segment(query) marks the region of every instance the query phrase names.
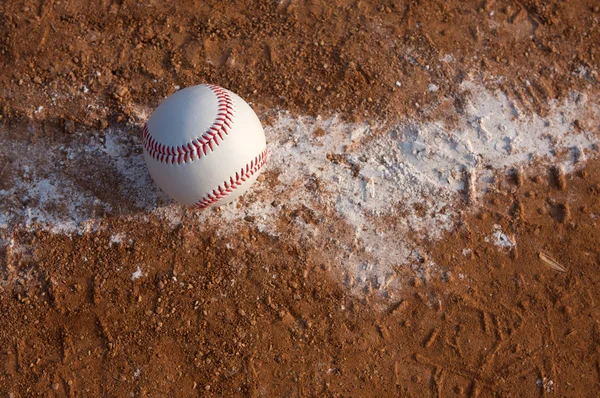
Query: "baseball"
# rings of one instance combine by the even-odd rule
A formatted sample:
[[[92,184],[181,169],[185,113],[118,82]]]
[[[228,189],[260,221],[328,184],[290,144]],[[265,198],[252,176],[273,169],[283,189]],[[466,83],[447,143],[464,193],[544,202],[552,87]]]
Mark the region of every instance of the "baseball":
[[[229,90],[213,85],[204,84],[183,89],[168,97],[153,113],[143,128],[143,153],[150,174],[157,185],[170,197],[182,203],[202,208],[227,204],[246,192],[256,179],[265,163],[267,156],[266,141],[263,129],[259,120],[252,108],[241,98]]]

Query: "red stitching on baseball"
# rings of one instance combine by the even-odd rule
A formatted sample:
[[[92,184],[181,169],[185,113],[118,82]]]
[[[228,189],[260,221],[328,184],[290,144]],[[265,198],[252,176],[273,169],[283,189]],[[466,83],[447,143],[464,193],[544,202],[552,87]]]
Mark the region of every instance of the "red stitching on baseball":
[[[267,159],[267,149],[266,149],[244,167],[242,167],[240,172],[235,172],[235,180],[233,176],[228,179],[230,180],[225,180],[222,186],[219,186],[206,196],[195,204],[194,206],[201,209],[207,208],[232,192],[256,173],[263,167]]]
[[[150,156],[161,163],[174,164],[179,164],[198,159],[213,151],[228,134],[233,124],[233,102],[227,90],[215,85],[207,85],[216,95],[218,103],[218,108],[214,123],[209,128],[198,137],[187,143],[180,146],[170,146],[157,142],[148,129],[145,123],[143,127],[143,147]]]

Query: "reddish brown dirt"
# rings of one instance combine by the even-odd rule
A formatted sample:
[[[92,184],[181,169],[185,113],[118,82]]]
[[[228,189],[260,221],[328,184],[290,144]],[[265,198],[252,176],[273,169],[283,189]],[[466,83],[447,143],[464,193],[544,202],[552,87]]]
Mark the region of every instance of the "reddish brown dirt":
[[[281,107],[302,114],[340,112],[352,118],[374,117],[387,119],[414,113],[436,103],[443,95],[451,95],[466,76],[480,77],[522,101],[528,109],[542,111],[548,100],[569,94],[569,90],[583,88],[598,81],[597,73],[600,11],[596,0],[560,1],[556,0],[382,1],[315,0],[300,2],[294,0],[221,2],[215,1],[148,2],[104,0],[100,1],[11,1],[0,4],[0,87],[0,109],[5,119],[27,120],[32,117],[46,124],[60,124],[69,131],[76,125],[105,128],[109,123],[126,122],[133,118],[132,103],[155,107],[176,88],[207,82],[223,85],[263,108]],[[428,90],[429,83],[440,87],[435,93]],[[456,109],[460,111],[460,101],[457,97]]]
[[[466,213],[455,231],[425,249],[450,272],[424,281],[406,269],[401,300],[392,302],[371,294],[355,295],[340,281],[339,265],[318,247],[305,247],[290,239],[273,239],[246,225],[228,242],[211,237],[211,232],[183,226],[173,231],[152,218],[148,222],[107,219],[111,230],[70,237],[42,232],[12,231],[19,248],[0,247],[0,364],[0,393],[10,396],[366,396],[597,396],[600,392],[599,268],[600,162],[592,159],[582,171],[567,176],[564,183],[543,172],[526,171],[524,180],[501,177],[497,192],[484,197],[480,213]],[[15,1],[0,3],[0,124],[35,125],[40,135],[61,138],[81,127],[100,128],[137,122],[135,106],[155,106],[176,87],[209,82],[229,87],[263,110],[279,107],[300,114],[341,112],[347,118],[386,118],[414,115],[452,93],[468,74],[500,87],[532,111],[543,113],[547,100],[567,95],[571,89],[596,91],[600,12],[596,1],[307,1],[182,2],[176,8],[163,2],[101,1],[91,5],[84,1]],[[516,249],[501,249],[486,240],[497,224],[516,240]],[[567,271],[559,272],[540,259],[540,251],[557,260]],[[124,232],[131,240],[111,244],[114,232]],[[445,112],[460,111],[462,99],[458,96]],[[133,281],[130,277],[140,266],[145,274]],[[440,90],[430,93],[428,84],[436,84]]]
[[[45,233],[22,233],[16,237],[24,249],[17,253],[5,248],[1,256],[6,276],[0,297],[2,362],[0,389],[30,395],[55,391],[60,395],[111,396],[313,396],[535,396],[553,392],[562,396],[593,396],[600,386],[598,342],[600,331],[598,323],[599,280],[598,218],[600,214],[600,162],[594,161],[580,172],[566,177],[566,190],[559,190],[545,174],[533,175],[518,186],[509,177],[501,183],[499,192],[486,197],[480,214],[465,217],[457,230],[429,248],[435,261],[451,271],[437,278],[423,281],[407,269],[401,300],[392,302],[370,295],[355,297],[336,280],[337,268],[317,249],[265,236],[252,229],[243,228],[238,236],[225,242],[193,227],[169,230],[156,221],[141,225],[114,220],[111,230],[127,232],[130,242],[110,243],[111,232],[94,233],[71,238]],[[500,249],[485,239],[493,232],[492,224],[499,224],[518,245],[512,249]],[[540,251],[557,260],[567,271],[559,272],[540,259]],[[145,274],[135,281],[130,278],[141,264]]]
[[[210,236],[210,232],[184,227],[169,231],[156,221],[140,225],[114,220],[111,230],[125,231],[132,240],[111,245],[109,231],[71,238],[46,233],[20,234],[17,239],[27,249],[19,253],[2,252],[7,275],[0,299],[2,356],[1,390],[28,395],[57,391],[58,395],[113,396],[335,396],[535,396],[553,392],[560,396],[593,396],[600,386],[598,342],[600,334],[598,303],[600,299],[598,228],[600,213],[600,162],[593,161],[582,171],[567,177],[565,191],[552,185],[546,175],[532,175],[519,186],[503,180],[500,192],[486,197],[480,214],[465,217],[458,229],[430,248],[436,262],[450,269],[449,274],[424,282],[407,271],[401,301],[391,302],[370,295],[354,297],[335,278],[337,266],[321,256],[320,250],[268,237],[248,228],[226,243]],[[492,232],[496,223],[518,244],[514,249],[501,249],[485,240]],[[540,251],[556,259],[567,271],[556,271],[539,258]],[[141,264],[146,274],[133,282],[130,277]]]

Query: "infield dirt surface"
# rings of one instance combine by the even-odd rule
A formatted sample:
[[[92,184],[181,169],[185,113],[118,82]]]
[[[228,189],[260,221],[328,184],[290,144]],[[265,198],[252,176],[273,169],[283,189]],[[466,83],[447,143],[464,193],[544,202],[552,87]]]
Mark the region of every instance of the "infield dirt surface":
[[[599,396],[600,392],[600,127],[599,87],[600,7],[596,0],[306,1],[11,1],[0,3],[0,337],[0,394],[11,397],[50,396],[186,397],[195,396],[306,397]],[[249,194],[225,208],[199,211],[174,204],[155,187],[143,165],[140,127],[164,98],[181,88],[202,83],[219,84],[249,101],[265,127],[271,159]]]

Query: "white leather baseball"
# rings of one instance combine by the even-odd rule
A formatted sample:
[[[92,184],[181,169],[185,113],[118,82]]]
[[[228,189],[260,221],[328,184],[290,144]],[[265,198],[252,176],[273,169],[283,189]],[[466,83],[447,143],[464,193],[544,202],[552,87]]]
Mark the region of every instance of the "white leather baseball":
[[[166,99],[152,114],[143,129],[143,153],[150,174],[158,186],[168,195],[179,202],[201,208],[226,204],[243,194],[255,181],[266,161],[267,153],[264,131],[258,118],[250,106],[236,94],[215,85],[199,85],[180,90]]]

